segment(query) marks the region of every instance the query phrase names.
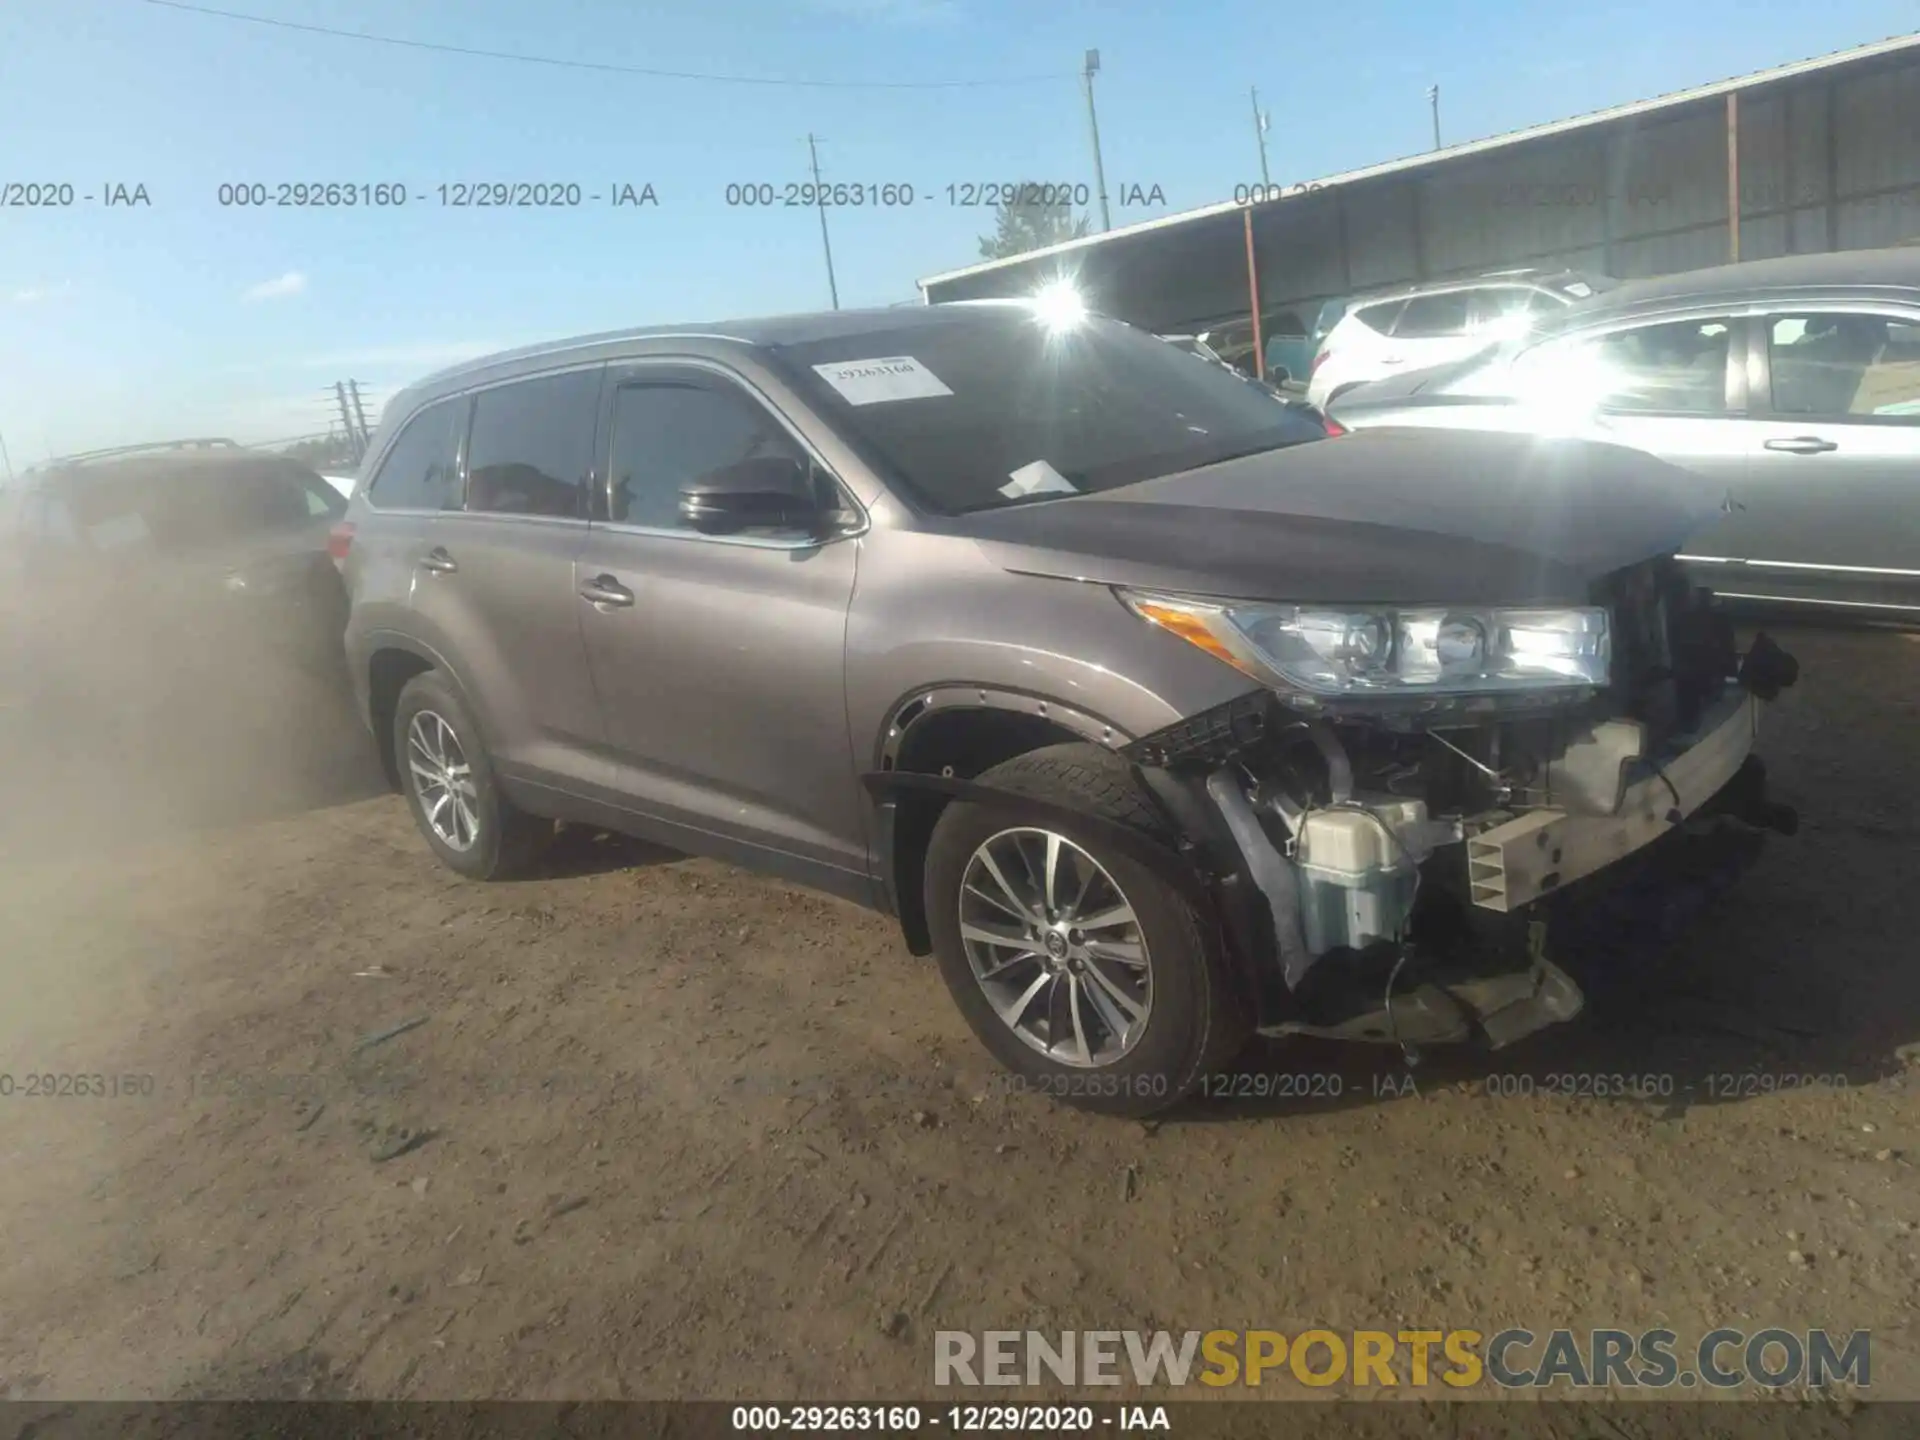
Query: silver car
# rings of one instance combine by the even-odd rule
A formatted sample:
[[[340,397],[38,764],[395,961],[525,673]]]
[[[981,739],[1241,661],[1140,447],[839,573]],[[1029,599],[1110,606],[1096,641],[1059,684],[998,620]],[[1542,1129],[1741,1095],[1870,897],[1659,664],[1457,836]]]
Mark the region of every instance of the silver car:
[[[1332,417],[1347,428],[1420,427],[1517,430],[1544,436],[1569,435],[1633,446],[1684,467],[1720,491],[1726,514],[1687,543],[1684,557],[1698,578],[1730,599],[1824,606],[1892,617],[1920,615],[1920,247],[1756,261],[1620,285],[1485,359],[1400,376],[1349,392],[1332,405]]]
[[[1795,678],[1791,659],[1765,640],[1738,654],[1730,625],[1673,567],[1675,539],[1703,515],[1669,466],[1615,447],[1568,444],[1543,461],[1526,441],[1494,436],[1329,438],[1311,415],[1138,329],[1095,317],[985,302],[600,335],[495,357],[420,382],[391,403],[334,544],[351,596],[346,655],[366,718],[432,852],[459,873],[487,880],[530,865],[557,821],[622,831],[801,882],[897,916],[909,950],[934,956],[962,1015],[1022,1086],[1109,1112],[1156,1111],[1205,1083],[1255,1029],[1413,1046],[1474,1039],[1501,1045],[1579,1010],[1559,935],[1603,874],[1623,886],[1735,872],[1764,827],[1791,828],[1751,752],[1760,705]]]

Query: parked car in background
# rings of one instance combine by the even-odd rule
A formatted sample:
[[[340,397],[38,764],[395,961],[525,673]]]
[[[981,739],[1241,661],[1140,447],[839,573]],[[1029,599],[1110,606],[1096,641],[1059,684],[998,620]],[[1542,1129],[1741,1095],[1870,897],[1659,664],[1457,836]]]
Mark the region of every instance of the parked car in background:
[[[1286,312],[1266,338],[1265,347],[1267,378],[1277,385],[1304,392],[1308,384],[1314,358],[1351,303],[1348,299],[1336,298],[1324,301],[1315,313],[1315,320],[1310,328],[1301,325],[1295,312]]]
[[[1363,435],[1335,441],[1274,393],[1117,321],[989,300],[605,334],[490,357],[424,380],[391,401],[338,537],[351,598],[348,670],[388,770],[433,854],[461,875],[491,880],[531,863],[558,819],[603,827],[747,865],[897,915],[909,950],[933,955],[958,1009],[986,1048],[1036,1093],[1134,1115],[1170,1107],[1229,1059],[1252,1029],[1421,1046],[1480,1037],[1503,1045],[1579,1011],[1579,986],[1546,952],[1546,917],[1623,856],[1653,881],[1701,878],[1690,847],[1729,844],[1727,873],[1771,818],[1752,744],[1762,702],[1794,679],[1792,661],[1764,639],[1739,656],[1731,627],[1672,567],[1671,548],[1703,514],[1671,467],[1624,449],[1487,435]]]
[[[1604,440],[1642,449],[1703,476],[1727,497],[1725,518],[1693,540],[1686,559],[1700,580],[1731,598],[1920,615],[1920,251],[1907,247],[1766,259],[1625,284],[1481,359],[1406,375],[1351,391],[1333,403],[1335,418],[1352,429],[1403,426],[1512,430]]]
[[[1297,392],[1290,392],[1271,381],[1258,378],[1225,360],[1210,345],[1206,335],[1184,335],[1174,334],[1159,337],[1175,347],[1233,374],[1245,383],[1259,387],[1277,400],[1330,434],[1340,433],[1323,413],[1309,403]]]
[[[346,499],[308,468],[292,460],[220,441],[183,441],[105,451],[49,462],[0,487],[0,607],[27,703],[51,705],[69,715],[117,715],[131,724],[158,724],[169,700],[210,704],[223,686],[288,665],[329,679],[340,676],[346,595],[327,548],[331,526],[345,514]]]
[[[1403,288],[1351,301],[1316,349],[1307,384],[1307,398],[1324,410],[1332,399],[1354,387],[1402,371],[1427,367],[1466,357],[1524,333],[1536,321],[1605,291],[1616,281],[1582,272],[1520,269]]]

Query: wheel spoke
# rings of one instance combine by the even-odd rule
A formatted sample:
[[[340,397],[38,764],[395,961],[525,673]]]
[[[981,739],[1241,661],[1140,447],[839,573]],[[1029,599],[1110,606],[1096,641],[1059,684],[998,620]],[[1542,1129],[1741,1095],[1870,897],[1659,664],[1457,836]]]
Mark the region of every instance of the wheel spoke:
[[[999,947],[1026,950],[1031,948],[1031,937],[1024,931],[996,928],[978,923],[962,923],[962,935],[980,943]]]
[[[965,887],[967,893],[994,907],[998,910],[1019,920],[1024,924],[1030,922],[1031,915],[1008,901],[997,897],[973,884],[969,884]]]
[[[1085,931],[1109,929],[1122,924],[1131,924],[1136,922],[1134,911],[1123,899],[1120,903],[1091,915],[1074,919],[1075,927]]]
[[[1058,914],[1058,871],[1062,839],[1057,833],[1047,832],[1046,839],[1043,891],[1043,905],[1049,920]]]
[[[1043,957],[1036,952],[1029,950],[1015,955],[986,970],[978,972],[978,979],[983,984],[993,981],[1006,972],[1026,962],[1043,963]]]
[[[1080,1000],[1082,988],[1075,976],[1069,974],[1069,1008],[1077,1058],[1082,1065],[1091,1064],[1092,1056],[1082,1019]]]
[[[1123,988],[1100,969],[1098,962],[1089,962],[1082,973],[1087,978],[1089,994],[1097,1009],[1118,1034],[1124,1035],[1144,1018],[1145,1010]]]
[[[1018,1030],[1020,1021],[1036,996],[1053,978],[1052,974],[1044,970],[1016,1000],[1005,1006],[996,1007],[1004,1022]]]
[[[1090,937],[1084,942],[1088,953],[1104,958],[1110,958],[1124,964],[1137,967],[1145,965],[1146,959],[1142,945],[1133,941],[1108,940]]]
[[[1020,895],[1006,878],[989,849],[983,847],[977,855],[983,866],[1006,895],[1018,908],[1018,912],[1025,918],[1037,918],[1036,907]]]

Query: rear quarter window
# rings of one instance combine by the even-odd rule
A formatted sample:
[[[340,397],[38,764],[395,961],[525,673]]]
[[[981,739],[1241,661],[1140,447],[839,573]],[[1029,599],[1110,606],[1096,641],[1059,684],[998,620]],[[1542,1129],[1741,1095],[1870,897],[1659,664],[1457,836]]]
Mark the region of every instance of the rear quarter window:
[[[405,423],[367,487],[368,499],[376,508],[394,510],[460,510],[462,499],[455,465],[459,424],[465,420],[469,401],[466,397],[436,402],[423,408]]]
[[[1358,306],[1350,311],[1348,317],[1376,333],[1384,336],[1392,333],[1393,326],[1408,303],[1403,299]]]

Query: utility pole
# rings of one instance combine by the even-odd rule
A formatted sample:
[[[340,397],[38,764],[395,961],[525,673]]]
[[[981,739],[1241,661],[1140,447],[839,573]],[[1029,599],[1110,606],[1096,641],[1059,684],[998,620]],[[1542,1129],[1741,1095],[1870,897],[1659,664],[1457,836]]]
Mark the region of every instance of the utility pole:
[[[1442,149],[1439,104],[1439,86],[1436,84],[1429,87],[1427,94],[1430,103],[1433,135],[1433,147],[1435,151]]]
[[[1100,66],[1098,49],[1090,49],[1085,52],[1085,62],[1083,75],[1088,111],[1096,176],[1096,186],[1100,204],[1103,232],[1111,229],[1108,194],[1105,182],[1093,88],[1093,78]]]
[[[5,447],[4,438],[0,436],[0,460],[4,460],[8,479],[11,482],[14,478],[14,473],[11,466],[10,457]]]
[[[1252,101],[1256,134],[1259,151],[1263,195],[1270,187],[1266,136],[1269,126],[1269,116],[1260,110],[1256,86],[1250,90]]]
[[[837,311],[839,307],[832,255],[818,161],[815,137],[810,133],[807,138],[809,147],[813,181],[833,310]]]
[[[370,440],[370,436],[359,386],[357,380],[349,379],[347,385],[357,426],[357,440],[354,447],[356,461],[364,458]]]
[[[347,394],[345,382],[335,381],[334,391],[342,426],[357,461],[359,457],[360,449]]]

